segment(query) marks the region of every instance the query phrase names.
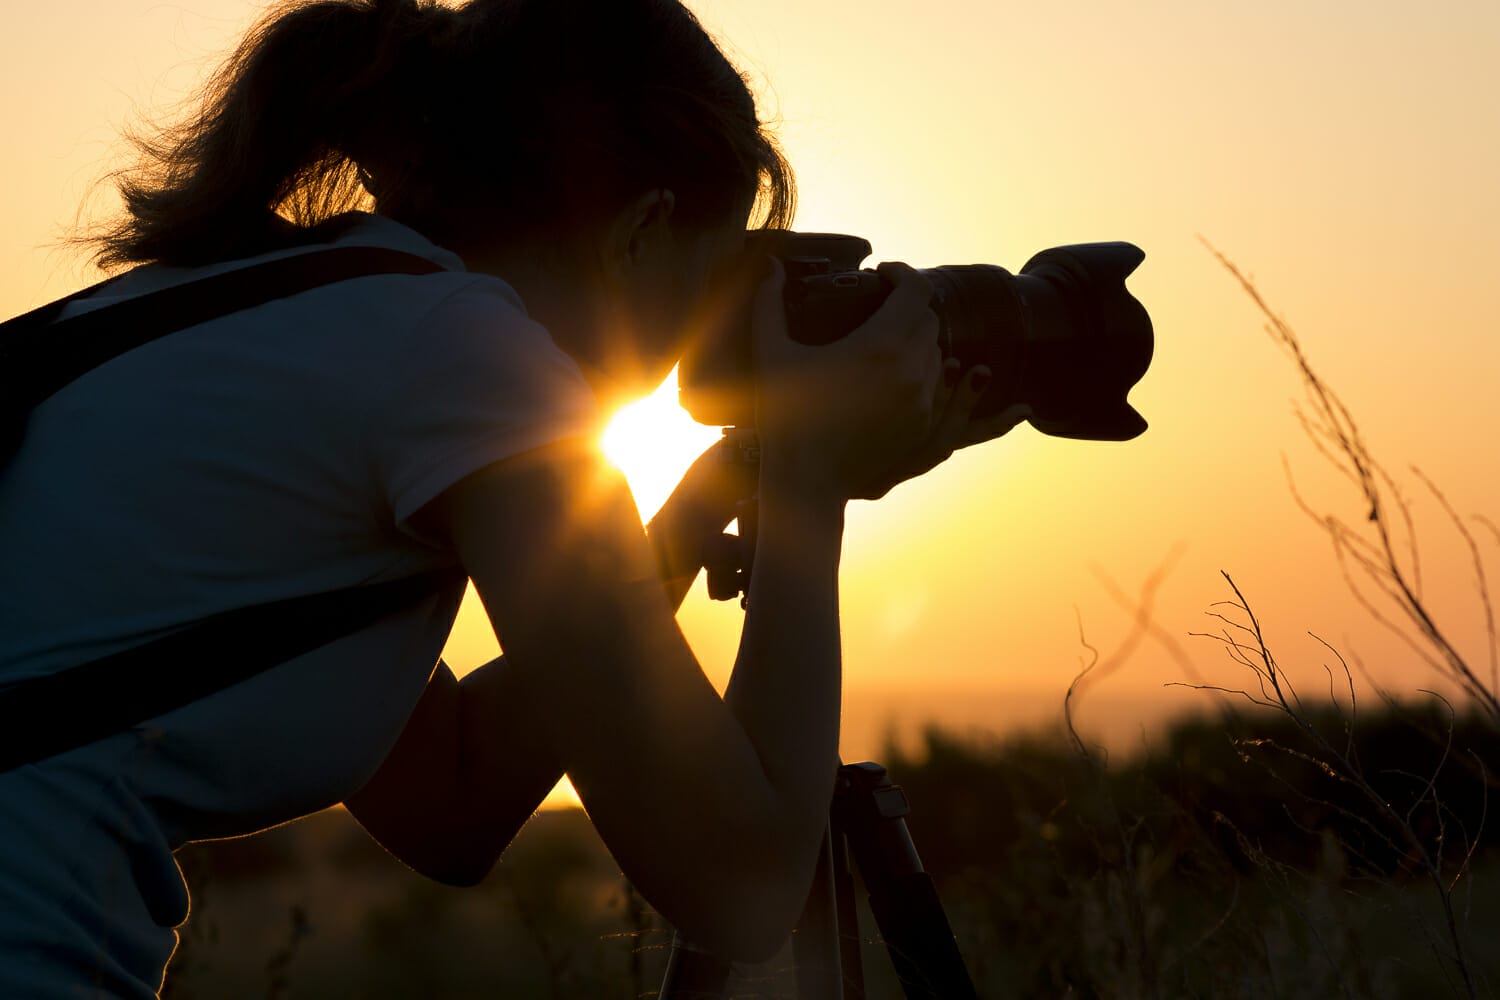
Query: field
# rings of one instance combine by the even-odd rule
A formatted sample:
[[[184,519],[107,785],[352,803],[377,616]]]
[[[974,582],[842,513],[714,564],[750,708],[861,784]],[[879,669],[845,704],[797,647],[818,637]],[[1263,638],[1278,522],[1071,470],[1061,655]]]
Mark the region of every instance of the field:
[[[981,995],[988,997],[1389,997],[1467,995],[1457,944],[1477,993],[1487,996],[1500,973],[1500,954],[1485,945],[1500,931],[1500,854],[1483,822],[1487,782],[1473,762],[1497,760],[1500,736],[1479,716],[1450,721],[1439,703],[1391,705],[1354,726],[1355,753],[1418,839],[1372,820],[1358,790],[1313,762],[1310,738],[1285,716],[1245,714],[1182,721],[1152,753],[1109,767],[1058,736],[982,745],[930,730],[920,753],[886,760],[913,803],[910,829],[939,890]],[[670,933],[632,894],[580,810],[549,810],[532,819],[486,884],[471,890],[448,889],[413,874],[383,852],[339,809],[255,837],[192,847],[179,855],[193,885],[194,911],[167,981],[172,997],[634,997],[655,994]],[[792,996],[783,959],[740,971],[734,996]],[[862,923],[871,996],[900,996],[867,912]],[[1446,927],[1445,894],[1429,876],[1421,850],[1432,851],[1452,889],[1457,938]],[[1343,715],[1327,707],[1310,714],[1318,730],[1343,739]]]

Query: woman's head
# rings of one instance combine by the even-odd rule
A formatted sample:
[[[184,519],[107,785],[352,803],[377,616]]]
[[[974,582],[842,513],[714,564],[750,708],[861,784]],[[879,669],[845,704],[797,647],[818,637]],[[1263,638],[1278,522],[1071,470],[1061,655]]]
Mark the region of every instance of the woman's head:
[[[475,0],[454,8],[423,0],[302,0],[277,7],[250,35],[211,83],[199,114],[155,138],[142,140],[143,164],[120,179],[128,213],[119,226],[99,239],[101,260],[113,264],[155,261],[187,265],[241,256],[301,238],[324,220],[354,207],[372,206],[465,256],[486,254],[496,244],[568,245],[593,239],[639,199],[655,189],[673,192],[675,226],[703,231],[741,223],[756,203],[762,221],[785,226],[794,205],[790,169],[760,123],[746,84],[689,12],[674,0]]]

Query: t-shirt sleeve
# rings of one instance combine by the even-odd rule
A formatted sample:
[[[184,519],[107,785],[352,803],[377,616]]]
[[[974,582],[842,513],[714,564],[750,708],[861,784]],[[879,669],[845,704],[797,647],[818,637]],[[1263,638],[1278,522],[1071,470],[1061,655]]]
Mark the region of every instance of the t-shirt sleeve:
[[[373,401],[377,412],[371,443],[380,480],[396,524],[403,525],[420,508],[462,478],[487,465],[557,441],[601,432],[602,420],[596,397],[575,363],[554,342],[546,328],[527,317],[509,287],[498,281],[478,279],[443,298],[401,342],[389,372],[390,397]]]

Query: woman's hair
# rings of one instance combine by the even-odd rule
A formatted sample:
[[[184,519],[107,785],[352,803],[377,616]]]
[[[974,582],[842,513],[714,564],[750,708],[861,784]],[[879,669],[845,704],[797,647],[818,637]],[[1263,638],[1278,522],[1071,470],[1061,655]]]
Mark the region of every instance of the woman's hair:
[[[750,89],[691,13],[674,0],[473,0],[456,9],[427,0],[283,0],[251,32],[206,87],[196,111],[180,124],[134,140],[141,160],[116,178],[126,210],[115,224],[92,238],[101,265],[152,262],[188,266],[249,255],[317,237],[317,226],[350,209],[371,206],[461,254],[498,239],[572,236],[600,223],[643,192],[664,187],[676,195],[675,219],[686,225],[714,223],[754,207],[759,224],[787,227],[795,204],[791,169],[758,118]]]

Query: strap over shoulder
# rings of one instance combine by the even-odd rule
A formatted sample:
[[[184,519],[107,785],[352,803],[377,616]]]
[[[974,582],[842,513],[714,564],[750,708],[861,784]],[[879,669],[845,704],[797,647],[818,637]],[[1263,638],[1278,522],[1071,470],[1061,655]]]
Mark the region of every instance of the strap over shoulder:
[[[314,594],[220,613],[138,647],[0,689],[0,773],[87,744],[231,686],[397,612],[464,580],[463,572],[452,569],[333,592]],[[225,315],[331,283],[374,274],[425,274],[443,270],[440,264],[419,255],[377,247],[335,247],[276,259],[203,278],[59,320],[66,305],[104,289],[109,280],[0,324],[0,475],[19,442],[31,410],[76,378],[134,347]]]
[[[342,246],[285,257],[201,278],[59,320],[63,308],[108,286],[115,278],[0,324],[0,394],[9,412],[28,412],[71,381],[120,354],[161,337],[216,318],[328,284],[375,274],[425,274],[443,270],[441,265],[418,254],[378,247]]]
[[[374,623],[464,581],[464,574],[457,569],[436,571],[381,583],[293,598],[222,612],[152,641],[77,666],[0,689],[0,773],[90,743],[220,691]]]

